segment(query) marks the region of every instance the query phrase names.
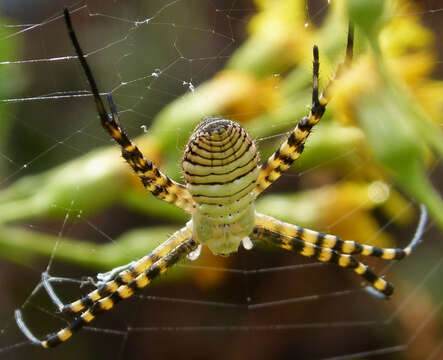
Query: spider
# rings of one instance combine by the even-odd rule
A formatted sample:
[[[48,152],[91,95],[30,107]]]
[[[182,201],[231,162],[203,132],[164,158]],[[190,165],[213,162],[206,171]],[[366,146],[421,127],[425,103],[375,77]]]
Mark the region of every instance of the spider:
[[[20,310],[16,310],[15,315],[19,327],[31,343],[47,348],[56,346],[70,338],[74,333],[93,320],[99,313],[112,309],[119,301],[129,298],[137,291],[145,287],[179,261],[198,252],[201,244],[208,246],[214,254],[225,256],[237,251],[241,243],[246,248],[253,247],[250,239],[260,240],[322,262],[336,264],[341,267],[351,269],[370,284],[367,288],[369,292],[381,298],[387,298],[393,294],[393,286],[354,258],[354,254],[379,257],[386,260],[401,259],[409,255],[419,242],[426,217],[424,207],[416,234],[410,244],[404,249],[380,248],[340,239],[336,236],[318,232],[280,221],[255,211],[254,200],[286,171],[301,154],[306,140],[313,126],[319,122],[330,99],[328,91],[329,86],[343,66],[350,63],[353,55],[353,27],[349,27],[345,62],[339,68],[329,84],[319,97],[319,54],[317,45],[313,47],[313,79],[312,104],[309,115],[301,119],[277,151],[260,166],[259,154],[252,138],[240,124],[220,117],[205,117],[194,130],[184,152],[182,163],[185,186],[170,179],[148,160],[126,134],[120,124],[117,111],[111,95],[106,94],[111,114],[107,113],[94,78],[79,44],[71,22],[69,11],[65,7],[64,16],[69,35],[90,86],[103,127],[121,147],[122,155],[142,182],[145,188],[158,198],[176,205],[193,216],[187,224],[149,254],[130,264],[112,270],[100,278],[100,282],[92,292],[70,304],[64,304],[56,295],[49,282],[47,273],[43,273],[42,282],[51,299],[61,312],[68,312],[75,317],[68,326],[40,340],[34,336],[24,322]]]

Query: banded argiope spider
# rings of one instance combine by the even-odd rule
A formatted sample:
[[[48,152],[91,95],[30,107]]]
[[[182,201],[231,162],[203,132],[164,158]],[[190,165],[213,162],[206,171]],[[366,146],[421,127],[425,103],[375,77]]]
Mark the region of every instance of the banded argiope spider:
[[[96,289],[82,298],[66,305],[57,297],[48,280],[47,274],[43,272],[43,284],[52,300],[61,312],[69,312],[75,316],[74,320],[66,327],[42,340],[37,339],[23,322],[20,310],[15,313],[18,326],[32,343],[46,348],[55,346],[69,339],[73,333],[92,321],[100,313],[111,309],[118,302],[132,296],[136,291],[145,287],[155,278],[203,244],[208,246],[215,255],[227,255],[236,252],[241,242],[248,249],[252,240],[261,240],[305,256],[353,270],[370,284],[371,294],[386,298],[393,294],[393,286],[354,258],[354,254],[379,257],[386,260],[401,259],[410,254],[419,241],[425,220],[424,211],[416,234],[410,244],[404,249],[379,248],[350,241],[344,241],[333,235],[325,234],[284,223],[255,211],[254,200],[268,187],[281,176],[302,153],[305,142],[312,128],[321,118],[329,101],[328,85],[320,97],[318,92],[319,62],[318,47],[313,48],[313,80],[312,103],[309,115],[301,119],[277,151],[260,166],[259,155],[253,140],[242,126],[232,121],[218,117],[205,117],[193,132],[187,145],[182,160],[182,167],[186,185],[180,184],[170,179],[148,160],[127,136],[119,123],[118,114],[110,93],[107,97],[111,114],[107,113],[91,71],[81,49],[72,26],[69,11],[65,8],[64,15],[70,37],[80,62],[89,82],[103,127],[121,147],[122,155],[145,186],[154,196],[179,207],[191,214],[192,218],[186,225],[148,255],[128,265],[112,270],[106,274]],[[353,30],[350,25],[349,30],[345,65],[351,62],[353,50]]]

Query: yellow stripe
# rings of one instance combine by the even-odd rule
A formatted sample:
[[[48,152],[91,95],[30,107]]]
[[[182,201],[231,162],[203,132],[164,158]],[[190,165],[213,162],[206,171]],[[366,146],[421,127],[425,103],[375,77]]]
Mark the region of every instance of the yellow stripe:
[[[118,141],[122,139],[122,137],[121,133],[118,129],[114,127],[110,127],[111,132],[111,136]]]
[[[188,174],[183,174],[187,182],[193,185],[213,183],[226,183],[231,182],[239,178],[244,176],[253,169],[257,166],[257,161],[251,158],[248,163],[228,173],[227,172],[219,173],[216,171],[217,174],[213,174],[204,176],[195,176]],[[212,169],[215,170],[215,168]]]
[[[373,286],[378,290],[382,292],[385,290],[386,290],[387,284],[387,282],[379,277],[374,281]]]
[[[240,190],[248,184],[252,183],[257,177],[259,172],[259,168],[257,168],[248,174],[229,183],[225,184],[215,184],[211,185],[203,184],[188,184],[188,188],[191,194],[196,195],[202,195],[210,197],[230,196]],[[196,201],[199,201],[199,198],[196,198]]]
[[[91,322],[95,317],[89,310],[85,312],[81,315],[81,318],[87,323]]]
[[[349,241],[344,241],[341,252],[348,253],[353,253],[356,247],[354,243],[355,242]]]
[[[326,248],[322,249],[318,257],[318,260],[324,262],[325,262],[329,261],[332,257],[332,251],[329,249]]]
[[[232,171],[237,168],[243,167],[253,160],[256,156],[257,152],[256,148],[251,146],[243,155],[231,162],[225,161],[226,165],[221,164],[221,166],[218,166],[214,163],[209,166],[204,166],[192,164],[184,159],[182,166],[184,171],[193,175],[199,175],[220,174],[225,174]]]
[[[136,283],[138,288],[143,288],[149,284],[150,282],[146,275],[142,276],[141,276],[136,279]]]
[[[361,275],[365,273],[367,270],[367,266],[366,266],[361,263],[359,263],[357,267],[353,270],[357,273]]]
[[[312,243],[316,243],[317,241],[318,236],[317,235],[318,233],[307,229],[303,229],[301,233],[301,239],[308,242]],[[291,235],[294,236],[296,236],[296,234]]]
[[[61,330],[57,333],[57,336],[61,342],[63,342],[70,338],[72,335],[72,331],[70,331],[70,330],[66,328]]]
[[[131,142],[131,144],[126,146],[124,149],[127,151],[131,153],[134,152],[135,148],[132,144]]]
[[[315,249],[312,245],[311,245],[306,244],[301,251],[301,254],[305,256],[310,257],[314,255]]]
[[[125,285],[122,285],[117,291],[120,297],[124,299],[125,299],[133,295],[134,293],[134,291],[132,289]]]
[[[373,247],[362,244],[363,248],[362,253],[361,251],[361,255],[368,256],[372,254],[372,248]]]
[[[84,309],[84,305],[82,304],[81,300],[78,300],[68,305],[70,310],[74,312],[78,312]]]
[[[337,241],[335,236],[330,236],[332,235],[325,234],[325,235],[322,242],[322,247],[332,248],[336,245]]]
[[[101,297],[99,294],[98,290],[96,290],[87,295],[92,301],[96,301],[100,299]],[[116,285],[114,281],[110,282],[111,283],[106,284],[106,291],[113,291],[113,288],[116,287],[111,285]]]
[[[383,250],[381,258],[384,259],[391,260],[395,258],[396,253],[395,249],[383,249]]]
[[[111,309],[114,305],[114,302],[109,298],[104,298],[99,301],[101,311],[102,310],[107,310]]]
[[[338,261],[338,265],[342,267],[348,267],[351,262],[351,257],[348,255],[340,255]]]

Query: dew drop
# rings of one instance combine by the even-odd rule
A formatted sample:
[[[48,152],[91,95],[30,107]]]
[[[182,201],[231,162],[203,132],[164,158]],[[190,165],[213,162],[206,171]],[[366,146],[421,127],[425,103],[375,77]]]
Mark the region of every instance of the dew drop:
[[[390,195],[390,190],[388,185],[385,182],[381,181],[375,181],[369,186],[368,191],[368,195],[369,199],[373,201],[375,203],[381,203],[386,202]]]
[[[254,246],[253,242],[251,241],[249,237],[246,237],[242,239],[242,244],[244,248],[244,249],[249,250],[251,250]]]
[[[192,82],[183,81],[182,84],[183,86],[187,86],[189,90],[193,93],[194,93],[195,89],[194,84],[193,86]]]
[[[154,77],[158,78],[160,76],[161,72],[161,70],[157,68],[156,68],[152,74],[150,74]]]
[[[188,254],[187,257],[189,260],[194,261],[198,259],[201,253],[202,247],[202,246],[203,245],[199,244],[196,249]]]

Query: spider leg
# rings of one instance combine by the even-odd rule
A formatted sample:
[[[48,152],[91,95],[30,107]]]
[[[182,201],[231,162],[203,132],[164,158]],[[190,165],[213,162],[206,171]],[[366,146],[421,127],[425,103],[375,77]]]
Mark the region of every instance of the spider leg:
[[[343,254],[360,254],[366,256],[372,256],[381,258],[387,260],[398,260],[402,259],[410,254],[420,241],[426,224],[427,214],[425,206],[421,205],[421,213],[419,223],[415,234],[411,241],[404,249],[396,248],[381,248],[359,243],[354,241],[344,241],[334,235],[326,234],[308,229],[288,223],[282,222],[271,217],[256,212],[256,218],[255,222],[256,226],[280,234],[284,237],[295,238],[322,248],[328,248]]]
[[[169,268],[195,249],[199,245],[191,238],[187,238],[186,240],[170,251],[147,269],[128,283],[120,286],[112,294],[97,301],[80,315],[76,318],[66,327],[53,334],[47,336],[44,340],[40,340],[34,336],[24,322],[20,310],[16,310],[15,317],[18,325],[20,329],[24,334],[33,344],[41,346],[45,348],[54,347],[67,340],[77,331],[87,324],[94,320],[99,313],[112,309],[116,303],[132,296],[136,291],[145,287],[155,278],[167,271]]]
[[[160,259],[164,257],[174,249],[192,237],[192,223],[188,221],[187,225],[175,233],[166,241],[160,245],[149,254],[132,263],[124,270],[119,273],[114,279],[107,281],[100,285],[93,291],[81,298],[68,304],[64,304],[58,297],[50,284],[47,273],[42,273],[42,282],[48,294],[53,302],[58,308],[60,312],[65,312],[75,314],[85,309],[90,307],[99,300],[115,292],[121,286],[129,283],[134,280]]]
[[[119,123],[118,116],[114,103],[110,94],[107,96],[111,111],[111,116],[107,113],[91,70],[87,62],[74,31],[70,17],[69,11],[66,7],[64,10],[64,16],[70,38],[77,54],[79,60],[88,80],[95,102],[102,126],[121,147],[122,156],[129,164],[140,179],[145,187],[155,196],[167,202],[172,203],[188,212],[192,211],[194,204],[192,197],[186,187],[172,180],[161,172],[150,160],[146,159],[136,145],[129,139]]]
[[[281,176],[303,152],[305,143],[312,129],[320,120],[330,99],[329,98],[328,90],[333,81],[342,70],[343,66],[339,66],[337,71],[319,98],[319,58],[318,47],[314,44],[313,51],[313,80],[312,103],[309,115],[302,118],[297,125],[291,132],[288,138],[273,155],[269,158],[261,165],[259,174],[254,191],[256,197]],[[347,47],[345,65],[350,64],[353,54],[353,27],[350,23],[348,33]]]
[[[255,226],[251,235],[254,239],[264,241],[293,252],[307,257],[311,257],[321,262],[338,264],[338,266],[351,269],[370,283],[374,290],[380,293],[380,297],[386,298],[393,294],[393,286],[370,270],[367,266],[355,259],[352,255],[344,254],[329,248],[324,248],[288,235],[284,235],[260,226]]]

